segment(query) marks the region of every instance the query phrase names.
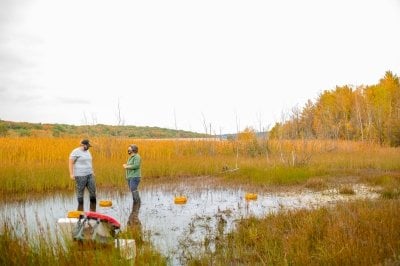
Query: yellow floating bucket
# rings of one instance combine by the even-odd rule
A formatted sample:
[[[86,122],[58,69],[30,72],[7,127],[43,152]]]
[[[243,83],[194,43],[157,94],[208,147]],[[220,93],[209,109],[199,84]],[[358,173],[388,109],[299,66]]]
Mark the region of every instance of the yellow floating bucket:
[[[99,206],[104,207],[111,207],[112,205],[112,201],[108,200],[103,200],[99,201]]]
[[[248,200],[257,200],[257,196],[258,197],[256,193],[246,193],[245,195],[245,199]]]
[[[185,204],[187,202],[187,198],[184,196],[178,196],[174,198],[174,203],[177,204]]]
[[[83,211],[69,211],[67,215],[67,218],[79,218],[81,214],[82,216],[84,213]]]

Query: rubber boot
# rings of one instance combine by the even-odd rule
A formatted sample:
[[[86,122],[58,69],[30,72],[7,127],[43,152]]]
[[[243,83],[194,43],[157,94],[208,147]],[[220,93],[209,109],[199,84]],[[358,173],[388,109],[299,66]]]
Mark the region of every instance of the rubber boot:
[[[90,211],[96,212],[96,199],[95,197],[91,197],[90,200]]]
[[[77,210],[79,211],[83,211],[84,202],[83,198],[78,198],[78,206]]]

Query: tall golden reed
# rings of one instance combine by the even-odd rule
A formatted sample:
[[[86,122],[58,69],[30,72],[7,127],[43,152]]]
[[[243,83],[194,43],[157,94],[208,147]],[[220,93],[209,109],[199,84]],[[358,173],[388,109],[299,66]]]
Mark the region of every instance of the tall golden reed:
[[[282,184],[302,182],[311,177],[356,174],[363,170],[400,170],[400,153],[399,149],[380,146],[368,143],[339,141],[271,141],[253,140],[249,141],[189,140],[157,140],[102,137],[90,139],[93,144],[91,151],[94,159],[94,166],[96,174],[96,181],[99,187],[121,187],[126,185],[122,165],[127,159],[127,145],[134,143],[139,146],[139,151],[143,159],[143,179],[161,178],[165,177],[172,178],[196,176],[224,176],[231,179],[269,184],[274,183]],[[81,139],[75,138],[42,138],[28,137],[24,138],[2,137],[0,141],[0,180],[3,185],[0,189],[1,194],[27,193],[34,192],[51,192],[57,190],[73,190],[74,183],[69,179],[68,168],[68,157],[71,150],[79,145]],[[236,162],[240,170],[233,172],[225,171],[236,167]]]

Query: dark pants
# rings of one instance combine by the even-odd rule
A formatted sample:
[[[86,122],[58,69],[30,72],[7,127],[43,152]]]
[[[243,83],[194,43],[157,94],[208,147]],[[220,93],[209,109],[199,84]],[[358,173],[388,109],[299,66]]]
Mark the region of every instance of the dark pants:
[[[140,177],[136,177],[128,179],[128,185],[132,193],[133,200],[134,204],[137,203],[141,204],[140,203],[140,198],[138,190],[137,190],[140,183]]]
[[[89,192],[90,204],[90,211],[96,211],[96,186],[94,177],[91,173],[90,175],[84,176],[77,176],[75,177],[76,185],[76,192],[78,203],[78,210],[83,211],[84,196],[84,192],[85,188],[87,188]]]

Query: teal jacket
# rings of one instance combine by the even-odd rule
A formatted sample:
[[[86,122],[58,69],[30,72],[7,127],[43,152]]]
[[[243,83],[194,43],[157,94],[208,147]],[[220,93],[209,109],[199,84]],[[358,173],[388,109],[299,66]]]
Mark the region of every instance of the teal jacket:
[[[130,157],[129,158],[127,162],[126,175],[126,179],[128,179],[136,177],[141,177],[141,158],[139,154],[135,154]]]

